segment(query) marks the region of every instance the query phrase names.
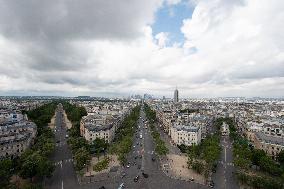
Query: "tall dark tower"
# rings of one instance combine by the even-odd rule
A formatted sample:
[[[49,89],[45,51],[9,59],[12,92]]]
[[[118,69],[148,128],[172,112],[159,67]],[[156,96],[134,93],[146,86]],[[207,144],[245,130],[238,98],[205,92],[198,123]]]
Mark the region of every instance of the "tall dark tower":
[[[177,89],[177,87],[174,92],[174,103],[177,103],[179,100],[179,93]]]

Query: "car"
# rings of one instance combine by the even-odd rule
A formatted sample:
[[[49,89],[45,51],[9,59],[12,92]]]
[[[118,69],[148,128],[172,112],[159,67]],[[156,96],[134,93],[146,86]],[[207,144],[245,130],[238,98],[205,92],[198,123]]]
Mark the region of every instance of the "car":
[[[148,178],[149,176],[149,175],[143,172],[142,174],[144,178]]]
[[[194,178],[192,177],[191,176],[190,181],[194,181]]]
[[[123,184],[125,183],[121,183],[119,187],[117,188],[119,189],[123,189],[125,185]]]
[[[212,188],[214,187],[214,182],[212,181],[209,182],[209,187]]]
[[[138,175],[134,178],[134,182],[137,182],[139,178],[139,175]]]
[[[60,143],[59,139],[58,141],[57,139],[56,143]]]
[[[67,133],[65,137],[68,138],[69,137]]]
[[[130,162],[127,162],[129,163],[125,166],[128,168],[130,167]]]
[[[156,161],[155,157],[152,157],[152,160],[153,162]]]

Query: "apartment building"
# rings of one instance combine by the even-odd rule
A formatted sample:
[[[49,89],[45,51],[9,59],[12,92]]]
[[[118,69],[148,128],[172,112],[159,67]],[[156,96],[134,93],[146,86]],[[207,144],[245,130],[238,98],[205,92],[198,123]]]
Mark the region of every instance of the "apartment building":
[[[261,149],[265,151],[266,153],[274,158],[276,158],[278,153],[280,153],[283,149],[284,151],[284,138],[282,137],[278,137],[266,135],[265,133],[261,132],[257,132],[256,131],[255,136],[254,144],[257,149]]]
[[[200,127],[189,124],[185,125],[174,124],[171,128],[171,134],[170,136],[174,144],[179,145],[183,144],[189,146],[197,144],[199,144],[201,140],[201,131]]]
[[[23,121],[21,122],[9,122],[0,124],[0,158],[6,158],[8,157],[13,158],[18,156],[26,150],[33,142],[36,136],[37,130],[36,126],[33,122]]]

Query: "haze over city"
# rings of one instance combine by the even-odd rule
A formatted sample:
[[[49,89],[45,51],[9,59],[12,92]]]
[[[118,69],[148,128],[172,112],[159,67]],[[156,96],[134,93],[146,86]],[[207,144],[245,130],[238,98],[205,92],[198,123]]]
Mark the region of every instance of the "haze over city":
[[[0,95],[49,95],[72,96],[82,95],[99,96],[127,96],[131,94],[139,94],[148,93],[158,96],[172,97],[173,90],[178,87],[181,97],[215,97],[238,96],[251,97],[255,96],[266,97],[283,97],[284,89],[284,71],[283,67],[284,57],[283,51],[284,47],[284,18],[283,14],[284,6],[284,1],[277,0],[157,0],[107,1],[103,0],[93,1],[86,0],[74,1],[40,1],[26,0],[22,1],[12,0],[7,1],[1,0],[0,5]]]

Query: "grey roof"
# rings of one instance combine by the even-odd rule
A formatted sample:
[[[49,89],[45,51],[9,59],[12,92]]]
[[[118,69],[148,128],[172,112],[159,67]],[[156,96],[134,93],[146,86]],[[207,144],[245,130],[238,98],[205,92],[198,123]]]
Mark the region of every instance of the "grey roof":
[[[111,129],[113,126],[112,124],[105,125],[101,125],[95,124],[97,125],[93,124],[85,124],[85,128],[88,129],[88,130],[93,132],[104,131]]]
[[[179,131],[196,132],[198,132],[200,128],[201,127],[190,125],[174,125],[173,127],[177,129]]]
[[[284,138],[270,136],[263,134],[265,133],[259,132],[257,132],[255,133],[258,139],[267,143],[276,144],[283,146],[284,146]]]

